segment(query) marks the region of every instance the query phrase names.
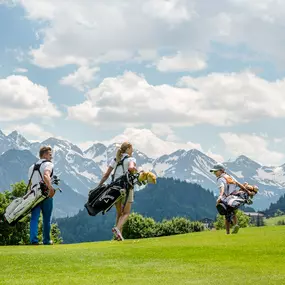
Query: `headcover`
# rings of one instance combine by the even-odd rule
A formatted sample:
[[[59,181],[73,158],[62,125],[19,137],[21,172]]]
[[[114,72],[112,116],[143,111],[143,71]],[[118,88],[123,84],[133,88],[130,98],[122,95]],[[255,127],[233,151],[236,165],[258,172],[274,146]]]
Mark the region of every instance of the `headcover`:
[[[138,180],[143,183],[157,184],[156,183],[156,175],[151,172],[141,172],[139,175]]]
[[[256,194],[259,190],[258,186],[254,185],[249,185],[248,183],[244,183],[244,187],[245,186],[247,190],[254,192]]]

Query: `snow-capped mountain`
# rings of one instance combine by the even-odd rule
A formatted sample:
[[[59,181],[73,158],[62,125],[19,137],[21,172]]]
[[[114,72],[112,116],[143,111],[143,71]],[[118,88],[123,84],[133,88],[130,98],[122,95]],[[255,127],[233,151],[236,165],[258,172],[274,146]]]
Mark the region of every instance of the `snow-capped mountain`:
[[[41,143],[40,145],[50,145],[53,150],[54,161],[55,167],[55,173],[59,176],[74,190],[82,195],[86,196],[91,188],[94,188],[101,178],[102,172],[99,166],[92,159],[85,157],[81,149],[75,145],[67,141],[54,138],[49,138]],[[40,146],[35,147],[31,147],[31,151],[35,156],[38,155],[38,151]]]
[[[28,149],[37,157],[40,145],[52,145],[54,152],[55,171],[73,190],[85,196],[91,188],[95,187],[106,170],[109,162],[115,155],[120,143],[126,139],[125,135],[119,136],[110,141],[109,144],[100,143],[96,143],[83,152],[79,147],[66,140],[61,140],[54,138],[50,138],[42,142],[30,143],[22,136],[18,132],[13,132],[6,137],[0,130],[0,150],[3,152],[9,149]],[[133,137],[134,154],[133,155],[137,160],[137,165],[147,171],[151,170],[161,177],[171,177],[189,182],[200,184],[201,186],[218,194],[216,183],[216,177],[209,171],[216,161],[198,149],[190,149],[186,148],[176,149],[171,152],[168,143],[158,138],[150,131],[143,130],[142,135],[137,138]],[[224,163],[229,174],[233,176],[242,183],[246,181],[249,183],[258,185],[260,189],[260,193],[255,197],[253,206],[259,209],[263,209],[269,206],[271,202],[275,202],[285,191],[285,164],[280,166],[272,167],[263,166],[243,155],[238,157],[235,161]],[[164,153],[158,157],[154,158],[149,153],[153,151]],[[134,134],[134,132],[129,130],[130,134]]]
[[[95,163],[97,163],[103,172],[106,171],[107,167],[111,160],[113,158],[116,156],[116,152],[119,146],[120,145],[118,145],[114,143],[109,145],[108,147],[100,143],[96,143],[86,150],[84,152],[85,157],[88,158],[92,159]],[[136,149],[134,149],[133,156],[136,158],[137,164],[147,171],[153,168],[153,164],[154,159],[149,158],[147,155]]]
[[[184,150],[179,150],[169,155],[165,155],[154,161],[153,165],[153,169],[155,173],[159,176],[166,177],[172,177],[176,179],[183,180],[188,182],[200,184],[206,189],[216,190],[215,178],[209,171],[212,166],[216,163],[213,159],[204,154],[198,150],[193,149],[188,151]]]
[[[10,149],[0,156],[0,191],[10,190],[12,184],[19,182],[23,180],[27,183],[28,179],[28,168],[38,159],[28,150],[22,150]],[[60,188],[62,189],[62,193],[57,193],[54,197],[54,217],[61,217],[76,215],[83,206],[86,200],[86,198],[79,194],[75,192],[61,179]]]
[[[6,136],[0,129],[0,154],[2,154],[8,150],[13,148],[18,149],[17,143],[14,141],[13,136]],[[13,133],[9,134],[12,135],[12,134]]]
[[[22,149],[26,149],[30,147],[31,145],[31,143],[29,141],[16,131],[12,131],[7,137],[12,143],[14,143],[17,148]]]

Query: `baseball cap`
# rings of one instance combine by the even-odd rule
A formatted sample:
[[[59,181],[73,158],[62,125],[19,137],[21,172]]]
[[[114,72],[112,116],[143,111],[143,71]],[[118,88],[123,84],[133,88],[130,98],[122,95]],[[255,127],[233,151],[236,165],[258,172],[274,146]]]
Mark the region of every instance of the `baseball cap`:
[[[216,171],[223,170],[224,172],[225,168],[221,163],[216,163],[218,164],[213,165],[212,169],[210,169],[210,172],[215,172]]]

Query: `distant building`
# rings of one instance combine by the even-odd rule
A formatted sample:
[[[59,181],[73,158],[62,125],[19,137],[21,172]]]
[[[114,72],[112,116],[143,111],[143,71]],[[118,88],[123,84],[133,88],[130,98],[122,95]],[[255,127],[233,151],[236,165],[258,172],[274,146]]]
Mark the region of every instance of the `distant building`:
[[[244,212],[244,214],[250,217],[250,223],[257,226],[264,226],[265,222],[264,224],[264,215],[263,213],[255,212]]]
[[[214,220],[208,218],[204,218],[199,221],[202,223],[203,223],[205,229],[212,229],[214,226]]]

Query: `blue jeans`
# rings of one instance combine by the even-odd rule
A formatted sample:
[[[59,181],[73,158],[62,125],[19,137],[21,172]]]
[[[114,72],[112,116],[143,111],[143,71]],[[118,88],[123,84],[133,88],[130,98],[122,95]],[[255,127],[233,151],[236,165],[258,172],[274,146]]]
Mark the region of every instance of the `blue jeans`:
[[[30,242],[33,243],[38,243],[38,224],[40,215],[40,211],[42,211],[43,221],[43,244],[49,244],[50,240],[51,220],[53,205],[53,198],[47,198],[36,206],[32,211],[31,213],[30,228]]]

